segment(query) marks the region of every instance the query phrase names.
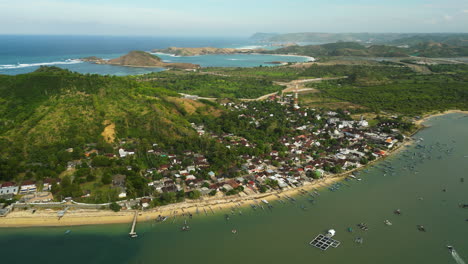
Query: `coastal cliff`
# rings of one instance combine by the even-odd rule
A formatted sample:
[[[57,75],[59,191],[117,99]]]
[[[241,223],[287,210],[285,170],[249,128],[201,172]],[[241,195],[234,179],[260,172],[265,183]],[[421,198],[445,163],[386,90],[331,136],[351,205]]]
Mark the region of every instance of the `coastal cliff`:
[[[196,69],[201,67],[197,64],[185,63],[166,63],[162,61],[162,59],[157,56],[141,51],[132,51],[127,54],[118,58],[107,60],[95,57],[89,57],[80,59],[83,61],[99,64],[118,65],[122,66],[137,67],[162,67],[167,68],[190,69]]]

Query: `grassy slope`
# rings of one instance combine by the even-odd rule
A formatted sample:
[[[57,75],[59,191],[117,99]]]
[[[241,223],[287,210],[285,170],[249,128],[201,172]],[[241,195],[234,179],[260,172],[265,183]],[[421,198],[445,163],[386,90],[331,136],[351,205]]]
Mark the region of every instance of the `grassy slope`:
[[[58,150],[87,143],[104,141],[101,136],[105,121],[115,124],[117,138],[129,137],[136,138],[144,138],[149,141],[159,141],[171,142],[180,137],[195,135],[185,117],[187,113],[182,102],[171,99],[176,94],[161,88],[153,88],[143,83],[139,83],[128,78],[91,75],[83,75],[55,69],[15,76],[0,76],[0,101],[4,102],[0,108],[0,145],[14,152],[20,152],[30,157],[40,155],[45,151],[53,149]],[[43,159],[37,156],[33,159]],[[9,150],[2,153],[8,154]]]

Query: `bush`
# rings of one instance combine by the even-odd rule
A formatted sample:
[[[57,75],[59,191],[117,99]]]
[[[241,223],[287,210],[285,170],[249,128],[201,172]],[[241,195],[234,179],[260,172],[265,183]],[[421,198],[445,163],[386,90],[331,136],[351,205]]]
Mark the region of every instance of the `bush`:
[[[112,211],[117,212],[119,212],[121,210],[121,206],[119,205],[115,202],[111,203],[109,207]]]

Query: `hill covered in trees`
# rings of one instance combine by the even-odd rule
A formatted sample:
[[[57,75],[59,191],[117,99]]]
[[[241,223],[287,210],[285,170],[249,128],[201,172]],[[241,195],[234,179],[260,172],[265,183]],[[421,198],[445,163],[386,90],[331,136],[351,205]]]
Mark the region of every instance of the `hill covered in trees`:
[[[0,180],[10,180],[19,173],[31,171],[31,167],[38,166],[59,173],[66,167],[67,162],[82,156],[87,148],[96,149],[101,153],[116,153],[116,144],[122,139],[133,139],[132,149],[145,148],[155,143],[165,146],[177,143],[184,147],[184,141],[196,136],[196,132],[192,129],[187,118],[192,112],[202,113],[210,111],[210,107],[200,102],[194,103],[186,102],[175,93],[163,88],[152,86],[144,82],[139,82],[130,77],[103,76],[97,75],[84,75],[53,67],[43,67],[32,73],[13,76],[0,75],[0,149]],[[65,151],[72,148],[72,152]]]

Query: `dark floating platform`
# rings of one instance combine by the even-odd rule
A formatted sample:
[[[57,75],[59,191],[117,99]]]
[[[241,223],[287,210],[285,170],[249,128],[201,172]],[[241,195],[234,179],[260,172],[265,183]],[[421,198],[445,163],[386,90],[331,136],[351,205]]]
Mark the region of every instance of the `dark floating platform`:
[[[309,244],[315,247],[325,251],[326,250],[330,247],[336,248],[342,243],[329,237],[325,235],[321,234],[320,234],[312,240]]]

